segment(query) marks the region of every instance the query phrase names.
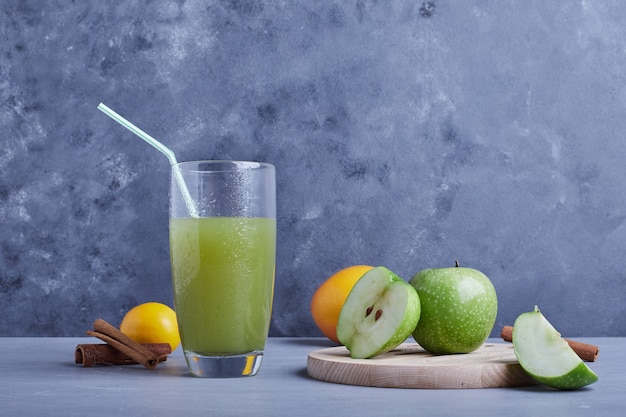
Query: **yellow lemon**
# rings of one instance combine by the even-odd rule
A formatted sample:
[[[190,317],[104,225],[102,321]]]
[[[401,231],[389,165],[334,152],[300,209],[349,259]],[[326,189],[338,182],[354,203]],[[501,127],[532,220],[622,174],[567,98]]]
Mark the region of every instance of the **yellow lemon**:
[[[337,343],[340,343],[337,337],[336,330],[339,315],[347,297],[355,283],[368,271],[374,267],[366,265],[355,265],[343,269],[330,276],[325,282],[320,285],[313,295],[310,307],[311,313],[315,323],[325,336]]]
[[[173,352],[180,343],[180,339],[175,311],[167,305],[156,302],[148,302],[139,305],[128,311],[124,317],[120,325],[120,331],[136,342],[141,343],[169,343]]]

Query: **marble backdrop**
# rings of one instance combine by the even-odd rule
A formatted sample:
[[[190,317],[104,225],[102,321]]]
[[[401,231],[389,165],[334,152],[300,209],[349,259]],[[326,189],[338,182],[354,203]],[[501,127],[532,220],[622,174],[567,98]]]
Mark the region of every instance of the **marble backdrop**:
[[[276,164],[278,188],[278,241],[275,297],[271,336],[320,336],[310,316],[309,303],[314,289],[335,271],[352,264],[385,265],[407,280],[420,269],[461,264],[483,270],[493,281],[501,303],[493,335],[536,304],[565,336],[626,336],[626,222],[626,144],[626,3],[617,0],[562,2],[507,0],[376,1],[130,0],[125,2],[2,0],[0,12],[0,336],[81,336],[98,316],[117,324],[127,309],[146,300],[172,304],[168,235],[169,161],[96,109],[99,102],[106,104],[172,148],[180,159],[238,159],[264,161]]]

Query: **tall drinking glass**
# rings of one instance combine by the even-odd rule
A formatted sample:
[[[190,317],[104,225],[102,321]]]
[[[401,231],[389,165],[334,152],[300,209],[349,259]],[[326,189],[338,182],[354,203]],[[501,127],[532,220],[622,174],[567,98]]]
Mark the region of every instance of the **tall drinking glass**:
[[[273,298],[276,245],[276,210],[275,169],[272,164],[240,161],[193,161],[173,164],[170,197],[170,246],[172,277],[175,305],[184,356],[192,375],[203,377],[230,377],[255,375],[259,370],[269,330]]]

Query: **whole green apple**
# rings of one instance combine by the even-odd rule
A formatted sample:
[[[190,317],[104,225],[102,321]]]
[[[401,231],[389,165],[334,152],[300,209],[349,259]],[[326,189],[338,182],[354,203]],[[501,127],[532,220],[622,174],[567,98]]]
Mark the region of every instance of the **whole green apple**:
[[[494,325],[497,313],[497,298],[495,288],[487,276],[476,269],[459,267],[457,262],[456,267],[426,269],[416,274],[409,282],[417,291],[420,299],[421,307],[420,319],[413,333],[414,338],[418,344],[431,353],[442,354],[465,353],[471,352],[479,348],[489,336]]]

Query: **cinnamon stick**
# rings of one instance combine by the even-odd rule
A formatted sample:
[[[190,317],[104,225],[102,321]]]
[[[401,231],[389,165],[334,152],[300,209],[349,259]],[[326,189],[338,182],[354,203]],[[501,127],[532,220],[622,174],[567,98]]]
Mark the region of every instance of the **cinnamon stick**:
[[[102,319],[98,319],[93,323],[94,331],[87,331],[87,334],[96,337],[120,351],[140,364],[144,365],[147,369],[153,369],[159,363],[158,356],[153,352],[144,346],[134,341],[119,330]]]
[[[109,344],[77,344],[75,351],[75,363],[80,364],[84,367],[90,367],[96,365],[101,365],[105,364],[112,365],[120,365],[137,364],[138,362]],[[147,348],[156,354],[159,362],[163,362],[167,360],[167,356],[172,352],[169,343],[160,343],[158,344],[142,344]]]
[[[594,345],[581,342],[574,341],[569,339],[564,339],[580,358],[585,361],[592,362],[596,360],[599,353],[599,347]],[[504,326],[501,331],[501,338],[508,342],[512,342],[513,326]]]

